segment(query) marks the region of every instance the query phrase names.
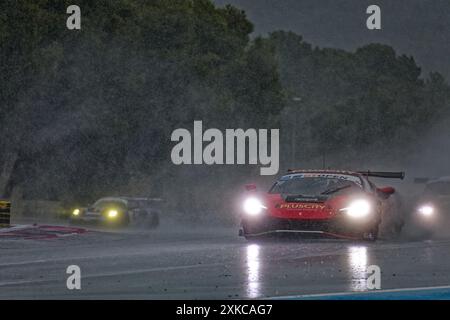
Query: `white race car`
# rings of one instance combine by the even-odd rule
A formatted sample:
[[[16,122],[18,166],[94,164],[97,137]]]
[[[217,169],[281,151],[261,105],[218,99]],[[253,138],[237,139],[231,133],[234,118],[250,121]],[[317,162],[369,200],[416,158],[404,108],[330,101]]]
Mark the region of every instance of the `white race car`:
[[[429,234],[441,231],[450,230],[450,177],[442,177],[438,178],[416,178],[415,183],[425,183],[425,187],[422,193],[414,204],[412,211],[413,222]]]
[[[75,208],[70,215],[70,223],[85,222],[91,222],[98,223],[110,226],[126,226],[130,225],[135,226],[145,226],[153,229],[159,225],[159,218],[161,213],[160,206],[162,199],[156,198],[142,198],[120,197],[106,197],[98,200],[93,204],[86,208]]]

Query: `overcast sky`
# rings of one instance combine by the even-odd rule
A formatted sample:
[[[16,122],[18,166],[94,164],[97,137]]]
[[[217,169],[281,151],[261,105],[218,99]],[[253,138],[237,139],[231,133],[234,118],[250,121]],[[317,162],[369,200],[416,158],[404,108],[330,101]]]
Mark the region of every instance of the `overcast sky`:
[[[397,52],[414,56],[418,64],[423,67],[424,71],[439,71],[450,80],[450,0],[292,0],[214,0],[219,5],[232,4],[246,11],[249,18],[255,25],[255,34],[263,34],[276,30],[290,30],[302,35],[307,42],[322,47],[334,47],[352,50],[367,43],[375,42],[387,44],[393,46]],[[375,4],[381,7],[382,15],[382,30],[367,30],[366,25],[366,9],[370,4]]]

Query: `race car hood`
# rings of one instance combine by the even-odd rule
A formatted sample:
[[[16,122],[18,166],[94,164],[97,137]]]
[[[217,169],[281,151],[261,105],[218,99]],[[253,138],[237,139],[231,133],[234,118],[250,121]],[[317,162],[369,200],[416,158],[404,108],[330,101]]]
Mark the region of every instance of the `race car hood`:
[[[350,195],[323,196],[311,197],[295,197],[291,196],[283,197],[279,194],[267,194],[265,198],[265,204],[269,215],[276,218],[295,219],[301,219],[320,220],[331,219],[340,213],[340,209],[344,208],[348,204],[351,199]]]

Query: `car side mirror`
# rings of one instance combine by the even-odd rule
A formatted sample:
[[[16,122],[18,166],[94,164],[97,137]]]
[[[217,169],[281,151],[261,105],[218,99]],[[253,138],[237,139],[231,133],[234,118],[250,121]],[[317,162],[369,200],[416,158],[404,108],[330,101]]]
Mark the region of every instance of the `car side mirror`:
[[[390,196],[396,192],[396,190],[392,187],[386,187],[382,188],[378,188],[377,190],[379,195],[381,195],[382,198],[386,199],[390,197]]]
[[[246,191],[256,191],[257,189],[256,184],[246,184],[245,187]]]

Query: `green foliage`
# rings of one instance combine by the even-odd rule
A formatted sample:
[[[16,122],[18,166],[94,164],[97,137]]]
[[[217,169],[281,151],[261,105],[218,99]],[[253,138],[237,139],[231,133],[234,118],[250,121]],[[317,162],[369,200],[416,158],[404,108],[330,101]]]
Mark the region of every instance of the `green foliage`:
[[[151,175],[170,165],[170,132],[181,127],[191,127],[194,120],[202,119],[207,126],[223,127],[272,125],[284,104],[273,51],[261,43],[248,40],[253,27],[243,12],[233,7],[216,8],[210,0],[159,0],[77,1],[82,10],[82,31],[70,31],[66,29],[66,7],[72,3],[68,1],[19,1],[7,0],[0,6],[1,58],[0,129],[2,142],[20,153],[20,160],[13,177],[14,183],[29,189],[24,193],[38,197],[59,197],[67,195],[89,198],[117,191],[137,176]]]
[[[349,154],[356,150],[363,150],[368,148],[405,150],[405,147],[410,146],[440,118],[447,115],[450,106],[449,87],[441,75],[434,72],[425,82],[421,75],[421,71],[412,57],[398,56],[392,48],[386,45],[372,44],[360,48],[353,53],[335,49],[314,49],[299,36],[293,33],[280,31],[270,35],[270,39],[277,49],[277,57],[280,67],[280,75],[284,86],[292,97],[302,97],[302,102],[292,110],[298,113],[307,128],[302,128],[303,135],[299,137],[299,141],[309,141],[302,159],[340,151]]]
[[[209,180],[213,171],[196,172],[187,178],[170,163],[170,133],[179,127],[191,128],[193,120],[203,120],[205,126],[221,128],[281,128],[281,160],[286,163],[286,156],[296,145],[302,161],[337,151],[350,154],[369,146],[380,149],[411,144],[438,119],[448,115],[450,96],[449,86],[440,74],[434,72],[425,80],[413,58],[396,54],[391,47],[378,44],[367,45],[353,52],[327,48],[315,48],[293,32],[274,32],[268,37],[249,40],[253,27],[243,12],[231,6],[218,8],[209,0],[81,0],[76,2],[82,9],[82,31],[68,31],[66,25],[68,0],[3,0],[0,5],[0,141],[5,151],[0,157],[7,153],[19,155],[12,177],[12,184],[22,186],[26,195],[42,198],[94,198],[123,190],[124,186],[145,176],[158,177],[151,183],[163,189],[168,180],[183,193],[183,178],[200,184],[199,179]],[[250,172],[244,168],[235,168],[237,181]],[[229,171],[225,170],[218,180],[233,179]],[[192,199],[187,193],[179,196]]]

